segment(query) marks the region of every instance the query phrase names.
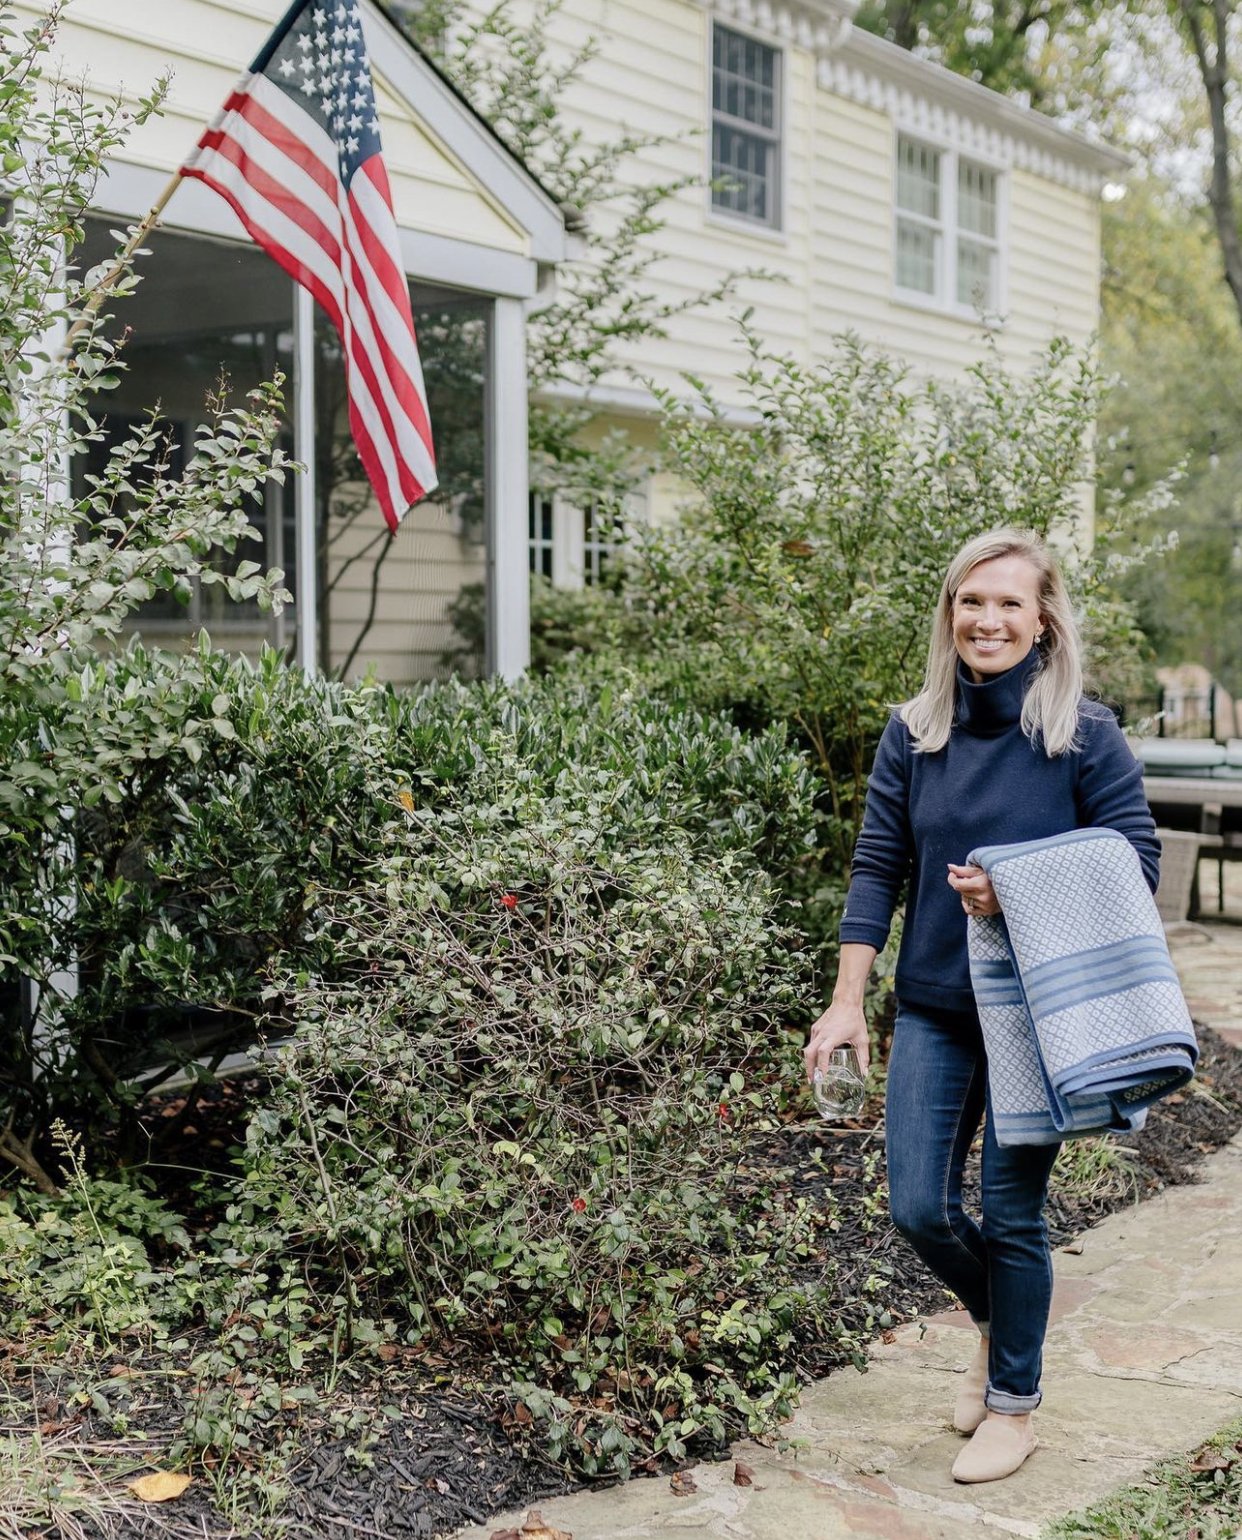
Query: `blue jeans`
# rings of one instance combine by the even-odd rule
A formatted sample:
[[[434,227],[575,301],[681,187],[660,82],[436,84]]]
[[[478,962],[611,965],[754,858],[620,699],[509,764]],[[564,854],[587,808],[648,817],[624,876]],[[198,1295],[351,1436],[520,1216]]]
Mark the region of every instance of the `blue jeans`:
[[[966,1157],[988,1102],[986,1053],[976,1013],[899,1006],[886,1082],[886,1138],[891,1211],[894,1224],[921,1258],[960,1300],[990,1340],[986,1406],[997,1413],[1026,1414],[1039,1404],[1042,1352],[1052,1295],[1052,1267],[1043,1207],[1058,1145],[1000,1147],[993,1136],[990,1109],[986,1120],[982,1157],[982,1224],[976,1224],[962,1208],[962,1176]]]

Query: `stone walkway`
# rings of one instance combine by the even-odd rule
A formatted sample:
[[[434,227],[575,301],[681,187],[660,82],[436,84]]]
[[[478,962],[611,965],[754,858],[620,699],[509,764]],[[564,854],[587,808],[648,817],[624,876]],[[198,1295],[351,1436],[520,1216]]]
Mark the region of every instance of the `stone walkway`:
[[[948,1471],[962,1440],[947,1424],[957,1381],[972,1351],[973,1335],[960,1312],[903,1327],[874,1349],[865,1375],[847,1368],[808,1388],[786,1434],[798,1447],[782,1455],[748,1441],[734,1447],[734,1460],[693,1468],[694,1492],[675,1496],[667,1477],[636,1480],[621,1488],[570,1495],[539,1504],[544,1522],[581,1540],[637,1540],[664,1535],[717,1537],[732,1540],[981,1540],[1000,1535],[1037,1536],[1046,1521],[1099,1499],[1166,1455],[1191,1448],[1242,1411],[1242,1142],[1242,1135],[1203,1164],[1201,1185],[1175,1190],[1113,1216],[1055,1256],[1056,1292],[1045,1357],[1045,1401],[1036,1418],[1040,1447],[1018,1474],[1003,1482],[974,1487],[955,1485]],[[1242,925],[1184,927],[1169,939],[1194,1014],[1242,1044]],[[496,1530],[523,1527],[524,1512],[460,1532],[461,1540],[484,1540]],[[736,1459],[753,1470],[753,1485],[735,1485]]]

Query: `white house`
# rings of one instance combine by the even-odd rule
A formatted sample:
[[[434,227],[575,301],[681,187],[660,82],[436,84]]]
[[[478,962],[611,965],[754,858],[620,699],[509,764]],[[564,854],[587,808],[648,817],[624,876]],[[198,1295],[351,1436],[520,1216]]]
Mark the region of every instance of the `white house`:
[[[957,374],[979,357],[983,315],[994,325],[1002,358],[1020,368],[1056,333],[1083,344],[1096,329],[1099,311],[1101,186],[1121,176],[1127,159],[983,87],[854,27],[855,0],[566,0],[551,24],[554,40],[568,52],[594,37],[599,50],[563,103],[570,122],[594,143],[615,140],[623,128],[662,136],[665,142],[638,155],[626,174],[644,182],[698,178],[670,203],[651,279],[669,301],[708,292],[730,271],[763,267],[781,282],[742,282],[736,303],[675,317],[668,337],[617,356],[639,376],[675,390],[683,370],[707,380],[723,403],[737,402],[738,338],[732,315],[746,304],[770,346],[805,363],[824,355],[834,335],[849,329],[897,354],[924,374]],[[568,585],[592,579],[590,515],[536,497],[531,515],[532,565]],[[650,393],[621,373],[591,394],[603,412],[601,427],[623,421],[640,441],[653,435]],[[647,490],[647,516],[661,519],[675,508],[680,489],[656,478]]]
[[[735,303],[688,311],[673,321],[668,339],[618,353],[618,374],[592,392],[602,428],[622,423],[640,445],[655,443],[653,399],[640,378],[675,388],[690,370],[732,403],[739,345],[733,314],[744,303],[771,346],[811,362],[847,327],[898,353],[920,371],[952,375],[978,356],[981,312],[995,319],[1001,353],[1018,365],[1055,332],[1087,340],[1099,314],[1099,190],[1125,167],[1124,158],[852,26],[853,0],[567,0],[554,18],[554,45],[570,49],[593,37],[600,48],[563,107],[588,138],[614,140],[622,126],[664,138],[625,169],[636,181],[695,179],[670,204],[651,276],[669,301],[703,294],[729,272],[762,266],[782,281],[743,281]],[[314,359],[291,383],[291,418],[313,423],[321,526],[319,655],[324,666],[409,682],[434,675],[454,638],[450,607],[481,587],[486,596],[485,666],[514,675],[527,661],[527,566],[570,585],[593,579],[605,547],[587,511],[527,491],[525,319],[572,253],[562,210],[406,40],[375,0],[361,0],[396,210],[429,391],[443,490],[408,516],[392,540],[357,477],[343,416],[343,378],[331,330],[315,326]],[[185,442],[222,368],[236,391],[291,363],[306,318],[289,280],[248,239],[229,207],[201,184],[183,182],[169,203],[137,296],[123,306],[130,370],[112,408],[119,421],[156,401]],[[166,69],[174,71],[168,105],[109,165],[83,260],[104,254],[109,226],[145,213],[287,7],[283,0],[74,0],[57,43],[66,70],[135,100]],[[288,644],[297,609],[270,627],[259,615],[211,605],[211,587],[196,597],[190,623],[206,622],[217,643],[252,649],[264,636]],[[292,569],[290,498],[273,490],[257,515],[265,545],[240,554]],[[655,476],[642,493],[639,514],[659,519],[673,512],[680,490]],[[152,606],[140,621],[145,634],[172,640],[186,632],[186,616]]]
[[[374,667],[380,677],[406,682],[434,674],[452,632],[445,613],[462,591],[483,584],[487,595],[486,666],[509,675],[522,671],[528,655],[525,311],[545,293],[568,249],[564,215],[549,195],[370,0],[360,2],[379,109],[382,140],[430,398],[442,493],[414,509],[391,539],[359,476],[345,421],[343,376],[335,333],[320,319],[305,368],[294,370],[295,349],[304,322],[291,280],[252,243],[226,201],[198,182],[182,180],[150,242],[137,295],[118,306],[118,320],[133,330],[121,389],[109,398],[109,418],[120,425],[158,401],[180,444],[189,444],[207,394],[224,373],[234,395],[283,369],[291,426],[300,409],[313,425],[321,528],[319,657],[325,669]],[[284,0],[75,0],[58,33],[53,58],[66,75],[87,78],[91,91],[136,102],[165,71],[173,73],[165,112],[137,131],[107,167],[79,261],[89,266],[112,251],[109,228],[144,216],[289,6]],[[275,621],[222,601],[210,585],[194,596],[188,626],[206,623],[217,644],[252,651],[264,638],[288,645],[298,606]],[[293,492],[272,487],[255,517],[264,541],[237,554],[293,573]],[[139,619],[143,635],[174,643],[188,632],[185,611],[154,601]],[[18,0],[19,13],[40,14],[35,0]]]

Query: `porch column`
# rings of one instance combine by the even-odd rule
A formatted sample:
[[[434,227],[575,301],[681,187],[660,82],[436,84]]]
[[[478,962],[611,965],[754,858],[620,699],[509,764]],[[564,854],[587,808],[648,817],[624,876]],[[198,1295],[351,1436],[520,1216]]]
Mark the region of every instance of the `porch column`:
[[[294,283],[294,376],[293,381],[294,455],[305,467],[294,483],[296,544],[296,659],[307,678],[318,673],[318,553],[316,547],[316,518],[314,384],[315,356],[313,297],[305,287]]]
[[[489,337],[486,403],[487,602],[486,671],[511,680],[520,677],[530,665],[530,634],[528,531],[528,428],[525,311],[521,299],[498,297],[494,302]]]

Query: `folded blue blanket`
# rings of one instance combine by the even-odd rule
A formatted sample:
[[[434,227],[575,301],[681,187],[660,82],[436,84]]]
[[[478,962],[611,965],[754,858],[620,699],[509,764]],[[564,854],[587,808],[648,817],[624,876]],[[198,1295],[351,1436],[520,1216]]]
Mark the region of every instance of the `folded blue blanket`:
[[[1080,829],[1046,839],[975,849],[967,860],[989,872],[1003,914],[968,921],[968,947],[972,984],[984,1033],[995,1134],[1000,1145],[1040,1144],[1109,1131],[1132,1131],[1142,1126],[1147,1105],[1189,1081],[1198,1053],[1193,1026],[1165,940],[1163,928],[1134,849],[1123,835],[1111,829]]]

